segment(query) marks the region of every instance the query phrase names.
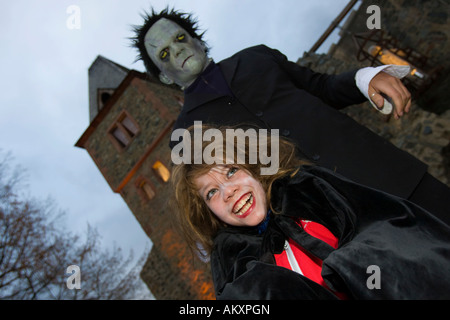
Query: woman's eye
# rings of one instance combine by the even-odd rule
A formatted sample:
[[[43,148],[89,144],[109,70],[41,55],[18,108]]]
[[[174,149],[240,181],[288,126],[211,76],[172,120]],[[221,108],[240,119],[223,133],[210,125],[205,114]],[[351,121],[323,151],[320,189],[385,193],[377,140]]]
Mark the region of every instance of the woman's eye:
[[[183,41],[185,39],[185,35],[183,34],[179,35],[177,37],[178,42],[179,41]]]
[[[212,189],[207,193],[206,198],[206,200],[210,200],[215,193],[216,193],[217,189]]]
[[[162,52],[161,50],[160,57],[162,60],[166,59],[168,55],[168,51],[167,50],[163,50]]]
[[[239,169],[235,167],[231,167],[227,173],[227,178],[231,178]]]

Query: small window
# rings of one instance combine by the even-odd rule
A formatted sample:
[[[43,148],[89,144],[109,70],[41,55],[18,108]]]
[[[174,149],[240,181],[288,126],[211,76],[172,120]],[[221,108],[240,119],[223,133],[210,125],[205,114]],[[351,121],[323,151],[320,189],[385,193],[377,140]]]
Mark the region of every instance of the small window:
[[[162,181],[166,182],[169,180],[170,176],[170,172],[160,161],[156,161],[152,167],[158,177],[162,179]]]
[[[132,141],[139,131],[137,124],[126,111],[123,111],[118,118],[113,124],[108,131],[108,135],[115,146],[119,151],[123,151]]]
[[[106,104],[106,103],[109,99],[111,96],[111,94],[107,92],[103,92],[101,95],[101,101],[102,105]]]
[[[144,201],[147,201],[152,199],[156,196],[155,190],[153,186],[150,181],[146,178],[141,176],[137,179],[136,184],[137,190],[138,188],[138,193]]]
[[[98,89],[97,96],[97,101],[98,111],[100,111],[114,93],[114,89]]]
[[[140,185],[141,191],[142,189],[144,193],[148,200],[151,200],[155,195],[155,193],[152,187],[147,181],[143,180]]]

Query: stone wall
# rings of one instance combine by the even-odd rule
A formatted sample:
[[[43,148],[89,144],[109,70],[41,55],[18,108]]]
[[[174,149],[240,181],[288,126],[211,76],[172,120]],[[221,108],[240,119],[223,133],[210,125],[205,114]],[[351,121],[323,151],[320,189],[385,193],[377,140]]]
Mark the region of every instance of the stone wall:
[[[139,75],[130,79],[130,73],[117,92],[108,108],[104,109],[102,116],[87,139],[84,146],[89,153],[111,187],[113,191],[120,193],[129,208],[153,243],[153,247],[141,272],[141,277],[157,299],[214,299],[214,292],[209,264],[205,264],[194,258],[181,238],[174,230],[170,204],[173,197],[170,182],[164,181],[152,168],[157,160],[170,170],[171,162],[169,143],[171,130],[183,103],[183,95],[180,90],[142,79]],[[118,150],[108,136],[108,130],[124,109],[134,119],[140,130],[131,143],[122,151]],[[142,180],[154,190],[154,196],[150,199],[141,187]]]
[[[145,81],[136,77],[120,97],[102,121],[98,125],[95,131],[90,137],[85,147],[94,159],[113,190],[119,185],[145,152],[147,148],[163,129],[170,124],[170,121],[174,120],[180,109],[177,98],[171,90],[156,84],[152,85],[152,89],[148,88]],[[108,131],[110,127],[116,120],[123,110],[126,110],[137,123],[140,131],[124,152],[118,152],[112,143],[107,140]],[[178,110],[169,110],[170,106],[178,106]],[[178,96],[182,97],[181,91]]]
[[[145,160],[139,170],[121,192],[122,196],[146,233],[153,242],[153,247],[141,273],[141,277],[157,299],[214,299],[214,290],[212,284],[210,266],[201,262],[190,253],[180,236],[176,233],[173,223],[171,209],[172,189],[169,182],[164,182],[154,174],[152,167],[156,160],[160,161],[170,169],[170,152],[169,145],[170,129],[158,145]],[[155,197],[150,201],[137,192],[139,188],[138,182],[141,177],[148,179],[156,191]]]
[[[403,48],[411,48],[428,58],[426,65],[427,70],[440,70],[437,80],[433,84],[426,92],[417,97],[416,103],[423,109],[440,114],[450,109],[449,103],[450,99],[450,61],[448,57],[450,50],[450,0],[363,0],[358,10],[354,12],[344,24],[340,32],[341,38],[337,44],[330,49],[329,54],[340,60],[367,65],[367,61],[360,63],[356,61],[357,47],[352,39],[352,35],[370,32],[366,23],[369,16],[366,12],[368,6],[376,5],[380,8],[381,30],[398,40],[398,44]]]
[[[428,172],[441,181],[450,186],[450,109],[440,115],[430,112],[424,110],[413,101],[413,103],[410,113],[405,115],[399,120],[383,115],[377,111],[367,102],[360,105],[351,106],[346,108],[342,111],[358,122],[389,141],[399,148],[408,152],[430,166]],[[299,65],[306,66],[318,72],[334,74],[362,67],[356,62],[343,61],[326,54],[310,54],[306,53],[297,62]]]

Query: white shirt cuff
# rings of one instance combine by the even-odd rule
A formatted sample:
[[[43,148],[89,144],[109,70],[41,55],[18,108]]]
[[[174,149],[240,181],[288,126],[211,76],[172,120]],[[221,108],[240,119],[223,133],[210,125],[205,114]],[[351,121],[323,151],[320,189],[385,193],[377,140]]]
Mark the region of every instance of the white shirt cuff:
[[[369,88],[369,84],[372,79],[376,75],[381,71],[386,73],[399,79],[404,77],[409,74],[410,70],[410,66],[404,65],[383,65],[376,67],[368,67],[358,70],[355,76],[356,85],[361,92],[370,102],[375,109],[385,114],[388,114],[392,112],[392,105],[385,98],[385,103],[383,109],[380,110],[372,101],[369,97],[368,92]]]

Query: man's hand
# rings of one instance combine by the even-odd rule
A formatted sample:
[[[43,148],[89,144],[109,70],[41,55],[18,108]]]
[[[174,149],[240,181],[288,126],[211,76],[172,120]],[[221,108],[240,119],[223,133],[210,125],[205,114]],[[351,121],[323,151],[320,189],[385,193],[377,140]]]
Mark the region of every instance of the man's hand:
[[[411,106],[411,94],[406,88],[400,80],[384,72],[379,72],[371,81],[369,84],[369,89],[368,94],[372,101],[373,101],[381,110],[384,104],[384,99],[381,93],[386,95],[391,98],[394,106],[393,111],[394,116],[397,120],[405,113],[409,113]]]

